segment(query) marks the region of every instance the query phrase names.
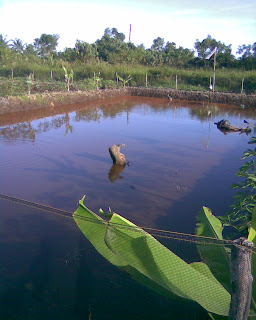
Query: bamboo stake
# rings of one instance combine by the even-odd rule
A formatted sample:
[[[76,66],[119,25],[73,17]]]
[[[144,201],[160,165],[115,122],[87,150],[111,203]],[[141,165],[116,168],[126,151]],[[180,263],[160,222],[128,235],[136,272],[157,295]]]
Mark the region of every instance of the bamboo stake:
[[[213,81],[213,93],[215,89],[215,85],[216,73],[216,51],[218,50],[215,50],[214,55],[214,66]]]
[[[244,78],[242,78],[241,90],[241,94],[243,94],[244,86]]]

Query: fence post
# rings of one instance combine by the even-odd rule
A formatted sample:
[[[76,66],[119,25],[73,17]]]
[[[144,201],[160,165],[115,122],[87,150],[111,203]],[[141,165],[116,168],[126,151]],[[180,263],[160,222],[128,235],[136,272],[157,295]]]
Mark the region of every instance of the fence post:
[[[118,85],[118,75],[116,71],[116,77],[117,87]]]
[[[252,251],[253,243],[248,241],[244,238],[240,238],[234,241],[231,250],[231,262],[230,266],[231,278],[231,300],[228,320],[247,320],[249,314],[252,295],[252,284],[253,280],[251,266]]]
[[[176,74],[175,80],[176,86],[176,91],[178,88],[178,81],[177,76]]]
[[[147,88],[148,84],[147,86],[148,79],[147,74],[146,72],[145,79],[145,85]]]
[[[244,86],[244,78],[242,78],[241,90],[241,94],[243,94]]]

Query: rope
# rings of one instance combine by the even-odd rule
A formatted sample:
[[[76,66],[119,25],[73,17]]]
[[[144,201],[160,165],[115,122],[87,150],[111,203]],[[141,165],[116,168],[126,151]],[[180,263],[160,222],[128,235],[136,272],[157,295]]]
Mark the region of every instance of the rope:
[[[124,229],[142,233],[147,231],[152,236],[183,241],[200,244],[215,245],[221,245],[219,246],[228,245],[233,245],[233,241],[229,240],[222,240],[211,237],[207,237],[203,236],[189,234],[176,232],[154,228],[147,227],[135,226],[124,225],[107,221],[106,220],[86,217],[80,215],[66,210],[56,208],[31,201],[3,194],[0,193],[0,198],[29,207],[43,211],[55,214],[63,217],[73,219],[73,215],[82,221],[87,221],[99,224],[104,224],[110,226],[116,227],[120,229]],[[256,252],[254,248],[248,250],[256,254]],[[241,247],[245,247],[242,244]]]

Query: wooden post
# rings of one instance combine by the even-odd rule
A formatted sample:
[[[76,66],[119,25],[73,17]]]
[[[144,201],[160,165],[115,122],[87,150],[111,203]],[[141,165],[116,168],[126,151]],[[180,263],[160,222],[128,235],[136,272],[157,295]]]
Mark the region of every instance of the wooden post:
[[[212,88],[213,86],[213,93],[215,89],[215,80],[216,76],[215,78],[216,68],[216,51],[217,51],[215,48],[214,57],[214,68],[213,79],[213,83]]]
[[[241,94],[243,94],[244,86],[244,78],[242,78],[241,90]]]
[[[32,78],[33,82],[35,78],[34,76],[35,74],[33,69],[32,74]]]
[[[11,68],[11,77],[13,80],[13,68]]]
[[[116,71],[116,77],[117,87],[118,85],[118,75]]]
[[[50,74],[50,78],[53,79],[53,71],[51,70]]]
[[[145,86],[147,87],[148,86],[147,82],[148,82],[147,74],[146,72],[145,81]]]
[[[176,90],[178,90],[178,83],[177,74],[175,78]]]
[[[247,320],[249,314],[252,295],[252,283],[253,281],[251,263],[252,254],[251,249],[253,247],[253,243],[248,241],[244,238],[240,238],[232,242],[234,243],[231,249],[231,262],[230,266],[231,278],[231,300],[228,320]]]

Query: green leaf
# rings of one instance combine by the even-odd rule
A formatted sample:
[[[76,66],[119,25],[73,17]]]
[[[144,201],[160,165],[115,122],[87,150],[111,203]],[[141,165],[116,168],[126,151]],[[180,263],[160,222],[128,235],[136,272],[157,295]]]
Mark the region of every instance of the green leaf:
[[[251,139],[248,143],[248,144],[252,144],[256,143],[256,137],[251,137]]]
[[[214,244],[202,243],[197,244],[197,248],[200,254],[202,261],[206,263],[210,269],[213,274],[222,285],[230,292],[230,260],[229,255],[226,249],[223,244],[219,243]],[[223,240],[222,234],[223,228],[222,224],[218,218],[214,216],[209,208],[203,207],[198,214],[197,219],[198,223],[197,224],[196,234],[199,236],[214,238],[219,240]]]
[[[104,241],[105,235],[107,228],[107,222],[91,211],[86,207],[85,207],[83,203],[85,196],[79,201],[79,206],[77,210],[73,214],[74,219],[80,229],[86,237],[92,244],[99,253],[111,263],[117,266],[126,266],[127,264],[122,258],[118,257],[106,246]]]
[[[176,295],[182,298],[186,298],[197,302],[208,311],[217,314],[227,316],[229,311],[230,295],[213,276],[207,266],[203,263],[189,265],[176,255],[161,244],[154,238],[143,230],[139,228],[131,222],[115,213],[108,223],[86,208],[83,203],[84,197],[79,203],[79,207],[74,214],[74,218],[79,228],[100,254],[113,264],[130,274],[134,278],[150,288],[171,296]]]
[[[114,214],[107,229],[105,240],[108,247],[116,254],[126,260],[128,264],[159,285],[181,297],[196,301],[204,308],[208,311],[218,314],[227,316],[229,311],[230,295],[213,276],[208,268],[204,263],[200,263],[199,268],[188,264],[168,249],[147,233],[134,225],[134,228],[125,228],[131,223],[121,216]],[[124,227],[124,228],[116,227],[117,224]]]
[[[221,240],[223,239],[222,234],[223,228],[221,223],[219,219],[213,215],[210,209],[206,207],[202,207],[202,208],[198,214],[197,219],[198,217],[198,220],[196,234],[200,236],[211,237],[216,238]]]
[[[249,230],[249,232],[248,241],[253,242],[255,248],[256,246],[256,204],[252,213],[251,224]],[[256,254],[254,251],[252,254],[252,274],[254,279],[256,279]],[[256,301],[256,283],[254,280],[253,282],[253,290],[252,294],[253,296],[253,300]]]

